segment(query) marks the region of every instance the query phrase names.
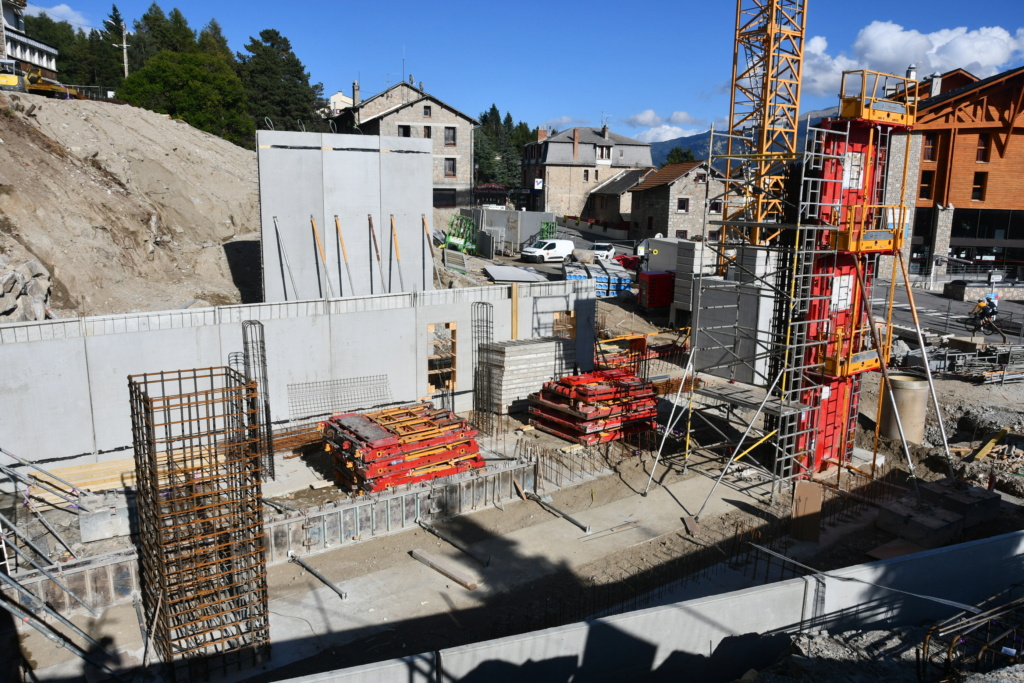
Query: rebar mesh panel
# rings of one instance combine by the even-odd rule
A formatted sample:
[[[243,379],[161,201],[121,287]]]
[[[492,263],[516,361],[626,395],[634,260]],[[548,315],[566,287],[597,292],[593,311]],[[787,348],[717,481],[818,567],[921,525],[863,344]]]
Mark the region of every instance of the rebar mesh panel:
[[[293,423],[313,422],[337,413],[350,412],[386,405],[393,402],[388,375],[376,375],[315,382],[288,384],[289,413]]]
[[[146,620],[152,626],[155,646],[166,662],[185,661],[191,675],[208,675],[212,666],[237,662],[244,654],[258,659],[269,642],[269,631],[257,392],[255,383],[228,366],[130,376],[129,381],[140,522],[140,563]]]

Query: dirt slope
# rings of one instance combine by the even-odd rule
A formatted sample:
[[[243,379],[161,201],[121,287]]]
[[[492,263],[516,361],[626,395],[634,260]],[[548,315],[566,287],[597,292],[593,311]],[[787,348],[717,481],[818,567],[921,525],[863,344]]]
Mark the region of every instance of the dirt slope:
[[[31,95],[0,93],[0,253],[17,260],[37,258],[50,269],[54,279],[53,308],[61,317],[182,308],[199,299],[215,304],[238,303],[241,299],[236,279],[245,288],[258,280],[259,262],[257,242],[259,227],[255,154],[165,116],[130,106],[100,102],[53,100]]]

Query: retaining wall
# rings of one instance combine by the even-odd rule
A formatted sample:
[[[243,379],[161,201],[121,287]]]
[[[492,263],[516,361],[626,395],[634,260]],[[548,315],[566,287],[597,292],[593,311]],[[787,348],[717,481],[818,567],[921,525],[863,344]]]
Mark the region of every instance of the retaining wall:
[[[768,665],[787,644],[788,635],[802,631],[886,628],[938,621],[960,610],[919,596],[928,596],[973,605],[1019,581],[1024,574],[1024,531],[832,572],[827,576],[806,577],[501,639],[292,680],[361,683],[388,679],[485,681],[496,683],[530,680],[629,680],[664,676],[666,680],[730,681],[740,677],[749,668]],[[914,593],[917,597],[885,590],[879,585]],[[970,580],[962,580],[969,567]]]
[[[513,295],[517,296],[519,337],[550,336],[554,331],[554,312],[575,311],[577,354],[582,370],[591,369],[595,307],[593,283],[553,282],[524,285],[493,286],[352,298],[249,305],[88,318],[0,326],[0,445],[23,458],[54,468],[124,458],[131,453],[130,411],[126,376],[133,374],[227,365],[229,353],[242,350],[241,322],[256,319],[264,325],[270,404],[274,423],[290,420],[287,391],[290,384],[386,374],[394,401],[412,401],[427,395],[429,324],[457,323],[455,408],[471,410],[473,386],[471,304],[480,300],[493,305],[493,340],[509,340],[512,332]]]

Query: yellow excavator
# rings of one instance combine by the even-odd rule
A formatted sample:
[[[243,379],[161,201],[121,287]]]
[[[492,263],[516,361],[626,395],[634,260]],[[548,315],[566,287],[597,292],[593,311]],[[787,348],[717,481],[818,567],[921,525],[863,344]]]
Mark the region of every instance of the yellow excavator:
[[[26,92],[26,84],[19,67],[19,63],[15,60],[7,59],[0,59],[0,90],[19,92]]]
[[[29,71],[25,77],[25,88],[28,93],[63,99],[84,99],[84,97],[75,89],[43,76],[41,70],[36,68]]]

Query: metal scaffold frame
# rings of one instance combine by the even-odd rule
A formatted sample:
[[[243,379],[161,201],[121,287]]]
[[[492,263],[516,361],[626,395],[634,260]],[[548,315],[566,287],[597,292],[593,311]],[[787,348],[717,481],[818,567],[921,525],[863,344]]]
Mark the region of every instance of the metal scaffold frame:
[[[256,383],[228,366],[129,376],[129,381],[140,520],[140,571],[146,619],[152,629],[155,648],[165,663],[187,665],[189,676],[208,676],[214,668],[242,665],[248,657],[257,662],[270,644],[262,496],[261,441]]]

